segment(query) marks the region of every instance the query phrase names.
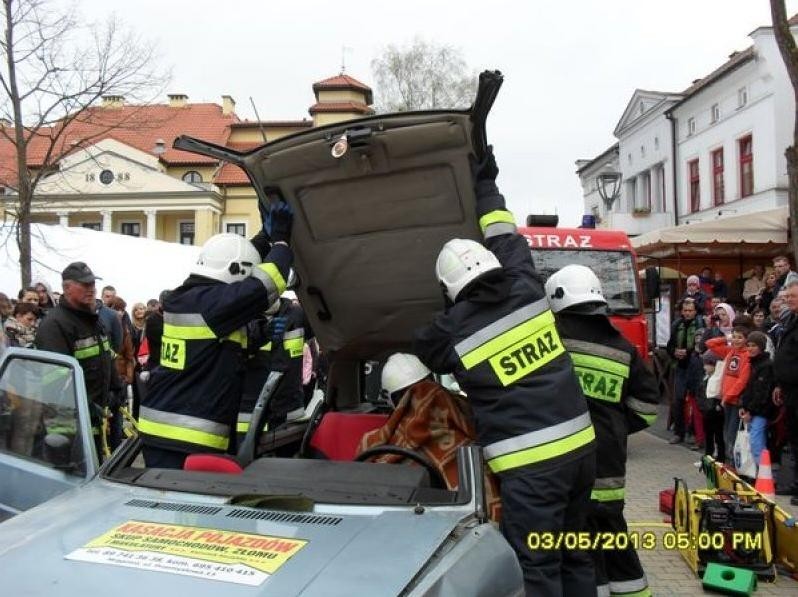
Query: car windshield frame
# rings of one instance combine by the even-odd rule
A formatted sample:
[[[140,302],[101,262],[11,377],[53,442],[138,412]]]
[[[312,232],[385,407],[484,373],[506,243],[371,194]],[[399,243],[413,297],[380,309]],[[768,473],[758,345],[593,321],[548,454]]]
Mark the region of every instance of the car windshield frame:
[[[1,452],[5,455],[63,471],[73,477],[87,479],[93,477],[97,470],[97,457],[93,443],[89,411],[82,369],[73,357],[40,350],[11,347],[4,350],[0,359],[0,392],[4,401],[17,402],[28,407],[23,414],[29,418],[34,416],[41,427],[39,442],[43,445],[29,446],[31,453],[26,455],[19,445],[14,449],[11,444]],[[61,463],[48,460],[42,452],[50,434],[60,435],[71,434],[68,459]]]
[[[632,253],[628,251],[597,249],[569,249],[537,247],[531,250],[532,259],[537,272],[545,279],[564,266],[574,264],[584,265],[594,271],[601,282],[604,295],[607,300],[609,313],[615,315],[634,315],[640,313],[642,307],[638,281]],[[614,270],[622,275],[618,276],[608,275]]]

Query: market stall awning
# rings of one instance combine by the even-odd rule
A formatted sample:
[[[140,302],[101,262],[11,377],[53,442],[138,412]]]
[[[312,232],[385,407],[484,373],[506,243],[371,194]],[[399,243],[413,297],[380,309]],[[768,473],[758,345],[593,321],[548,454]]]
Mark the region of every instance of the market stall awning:
[[[774,256],[787,249],[788,239],[788,208],[784,206],[772,210],[736,215],[652,231],[630,239],[638,254],[658,258],[711,256],[716,257],[736,256],[745,257],[761,257]]]

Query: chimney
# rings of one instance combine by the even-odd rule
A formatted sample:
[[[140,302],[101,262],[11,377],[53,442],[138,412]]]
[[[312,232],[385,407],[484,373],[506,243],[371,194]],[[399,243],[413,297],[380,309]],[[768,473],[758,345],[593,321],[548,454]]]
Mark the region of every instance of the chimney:
[[[228,95],[222,95],[222,114],[226,116],[227,115],[232,115],[235,111],[235,107],[236,103],[232,96]]]
[[[103,95],[102,98],[102,107],[107,108],[121,108],[124,104],[124,96],[120,95]]]
[[[169,103],[169,107],[174,108],[181,108],[186,106],[188,101],[188,96],[184,94],[168,94]]]
[[[166,150],[165,143],[163,139],[159,138],[155,140],[153,151],[154,154],[159,155],[163,154]]]

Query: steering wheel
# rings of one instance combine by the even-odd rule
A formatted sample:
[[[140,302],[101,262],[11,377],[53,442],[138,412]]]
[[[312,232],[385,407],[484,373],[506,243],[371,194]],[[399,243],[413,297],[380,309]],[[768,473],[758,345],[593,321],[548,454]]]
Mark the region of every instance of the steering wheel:
[[[357,455],[354,461],[358,462],[362,462],[372,457],[385,454],[391,454],[400,456],[412,460],[426,469],[430,476],[431,487],[439,489],[448,489],[446,482],[440,470],[424,456],[412,450],[391,444],[385,444],[370,448]]]
[[[311,415],[306,427],[299,449],[298,456],[301,458],[310,458],[310,443],[316,430],[320,424],[324,414],[325,414],[328,409],[325,402],[321,401],[316,407]]]

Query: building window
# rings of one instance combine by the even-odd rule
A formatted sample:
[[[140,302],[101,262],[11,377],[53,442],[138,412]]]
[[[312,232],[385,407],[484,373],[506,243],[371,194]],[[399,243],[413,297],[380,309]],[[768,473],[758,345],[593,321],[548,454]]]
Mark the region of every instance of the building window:
[[[640,176],[642,186],[641,191],[640,203],[636,207],[636,211],[651,211],[651,194],[652,188],[650,172],[646,172]]]
[[[186,245],[194,245],[194,222],[179,222],[179,243]]]
[[[695,134],[695,119],[692,117],[688,119],[687,124],[687,132],[688,136],[691,135]]]
[[[141,224],[138,222],[122,222],[120,227],[121,231],[121,234],[136,237],[141,237]]]
[[[711,122],[714,123],[718,122],[720,119],[720,109],[718,104],[713,104],[711,107]]]
[[[654,139],[654,148],[655,150],[659,150],[659,139],[660,138],[656,137]]]
[[[752,138],[750,135],[743,138],[738,141],[740,166],[740,198],[749,196],[753,194],[753,165],[752,142]]]
[[[236,234],[241,236],[246,237],[246,223],[226,223],[226,232],[229,233]]]
[[[190,183],[199,183],[203,182],[202,176],[199,172],[191,170],[193,171],[187,171],[182,177],[182,181]]]
[[[652,211],[666,212],[665,199],[665,172],[663,164],[659,164],[654,169],[654,180],[652,183],[653,190],[652,201]]]
[[[713,202],[715,206],[722,205],[725,199],[724,178],[724,163],[723,148],[711,152],[711,156],[713,183]]]
[[[641,157],[645,157],[645,146],[643,146],[641,145],[640,149]]]
[[[630,153],[628,153],[628,163],[631,164],[632,164],[632,154]]]
[[[690,196],[690,212],[693,213],[700,210],[700,188],[699,165],[699,160],[696,159],[688,162],[689,198]]]
[[[743,87],[738,90],[738,108],[741,108],[747,105],[748,96],[747,95],[747,87]]]
[[[81,227],[97,231],[101,231],[101,222],[83,222],[85,223],[81,223]]]

